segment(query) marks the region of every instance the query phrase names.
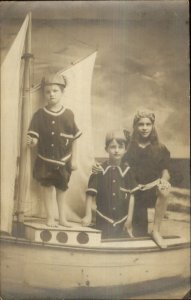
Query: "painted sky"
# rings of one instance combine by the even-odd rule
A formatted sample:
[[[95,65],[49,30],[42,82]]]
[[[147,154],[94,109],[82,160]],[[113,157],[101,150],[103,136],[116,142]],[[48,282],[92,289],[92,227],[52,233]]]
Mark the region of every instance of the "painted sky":
[[[169,149],[173,157],[189,157],[189,50],[188,5],[187,1],[74,1],[26,1],[1,2],[1,59],[2,61],[27,13],[31,10],[33,19],[32,36],[32,47],[35,58],[34,63],[34,84],[39,81],[43,72],[48,69],[55,70],[62,69],[91,53],[96,48],[98,52],[93,76],[92,89],[92,109],[95,156],[104,156],[104,137],[107,130],[124,126],[131,130],[134,113],[140,108],[148,108],[154,111],[156,115],[156,125],[161,140]]]

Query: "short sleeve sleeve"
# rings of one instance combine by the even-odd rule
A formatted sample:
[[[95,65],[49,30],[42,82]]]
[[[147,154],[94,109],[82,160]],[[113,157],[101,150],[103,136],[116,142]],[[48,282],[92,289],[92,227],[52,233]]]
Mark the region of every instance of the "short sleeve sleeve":
[[[98,191],[98,175],[96,174],[91,174],[90,179],[89,177],[88,187],[86,191],[86,194],[94,196],[97,195]]]
[[[27,134],[28,135],[30,135],[32,137],[39,138],[39,117],[37,113],[36,112],[33,116],[31,121],[29,127]]]
[[[78,127],[75,121],[75,118],[73,112],[72,114],[73,120],[72,124],[73,122],[72,127],[72,132],[74,139],[75,139],[79,138],[82,134],[82,133]]]
[[[127,174],[125,178],[125,188],[129,190],[132,190],[138,186],[138,184],[135,178],[134,171],[133,173],[132,169],[130,169]]]
[[[161,158],[159,163],[160,169],[162,172],[165,169],[169,169],[170,157],[170,153],[168,149],[167,150],[166,146],[162,145],[161,148]]]

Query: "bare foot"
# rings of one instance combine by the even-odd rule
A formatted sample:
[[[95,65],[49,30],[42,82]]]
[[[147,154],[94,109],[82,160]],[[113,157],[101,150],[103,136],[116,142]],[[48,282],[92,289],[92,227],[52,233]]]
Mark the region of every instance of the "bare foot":
[[[71,229],[72,225],[65,220],[63,221],[59,221],[59,225],[66,227],[70,227]]]
[[[47,225],[49,227],[58,227],[58,226],[54,219],[50,218],[47,218],[46,226]]]
[[[134,237],[133,233],[132,224],[131,222],[125,222],[123,229],[124,231],[128,233],[128,234],[132,239]]]
[[[91,216],[85,216],[81,221],[82,226],[86,227],[90,225],[91,223]]]
[[[167,248],[167,243],[166,245],[165,241],[159,233],[158,231],[152,231],[151,235],[153,239],[160,248],[163,249]]]
[[[132,232],[132,229],[127,229],[127,232],[130,237],[133,238],[134,236]]]
[[[79,223],[81,223],[81,218],[79,216],[75,215],[70,215],[72,216],[68,216],[68,220],[72,222]]]

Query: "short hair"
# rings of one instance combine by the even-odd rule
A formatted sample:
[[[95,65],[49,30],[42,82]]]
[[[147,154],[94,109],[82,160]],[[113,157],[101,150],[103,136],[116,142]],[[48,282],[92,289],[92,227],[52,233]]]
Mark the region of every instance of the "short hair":
[[[129,142],[130,134],[128,130],[124,129],[122,130],[115,130],[111,131],[106,134],[105,143],[105,147],[107,148],[112,141],[114,140],[118,141],[116,142],[121,145],[123,143],[124,143],[126,148]]]

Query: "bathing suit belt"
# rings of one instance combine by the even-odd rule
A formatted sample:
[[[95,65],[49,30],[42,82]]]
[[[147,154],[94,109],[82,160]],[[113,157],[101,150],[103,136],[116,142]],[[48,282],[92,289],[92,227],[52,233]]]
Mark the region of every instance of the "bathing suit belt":
[[[130,193],[134,193],[134,192],[139,190],[142,191],[148,190],[160,184],[160,179],[158,179],[154,181],[144,185],[140,184],[133,189],[132,190],[128,190],[124,188],[120,188],[120,190],[126,192]]]
[[[128,215],[124,217],[120,220],[116,222],[110,218],[104,215],[98,210],[95,211],[98,213],[99,217],[100,216],[104,219],[110,223],[115,227],[116,225],[121,223],[125,220],[126,220]]]
[[[129,190],[122,188],[119,189],[124,192],[132,193],[138,190],[144,191],[152,188],[156,186],[160,183],[160,179],[158,179],[154,181],[145,185],[139,185],[132,190]],[[110,218],[104,215],[98,210],[96,210],[96,211],[100,217],[101,217],[110,223],[115,227],[116,225],[121,223],[125,220],[127,219],[128,215],[125,216],[121,219],[116,222]]]

